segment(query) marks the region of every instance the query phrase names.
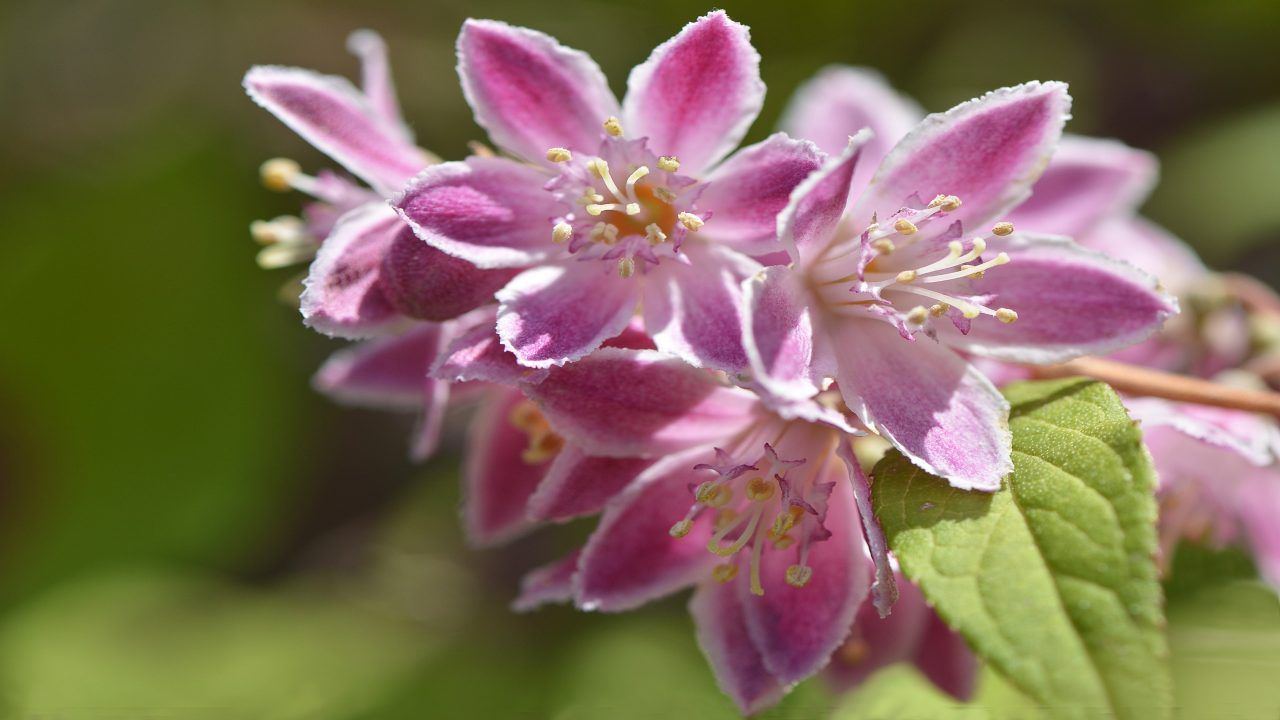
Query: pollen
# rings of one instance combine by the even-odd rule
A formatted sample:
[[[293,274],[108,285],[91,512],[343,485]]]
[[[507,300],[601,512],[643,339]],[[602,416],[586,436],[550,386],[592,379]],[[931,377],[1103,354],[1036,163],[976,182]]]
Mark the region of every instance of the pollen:
[[[653,188],[652,192],[657,199],[662,202],[669,205],[674,204],[677,199],[677,194],[668,188],[662,186],[658,186]]]
[[[728,487],[720,483],[713,481],[708,481],[701,484],[697,489],[695,494],[696,500],[700,503],[716,508],[724,507],[732,498],[732,490]]]
[[[634,259],[631,257],[623,257],[618,260],[618,271],[620,278],[627,279],[631,277],[635,274],[636,267]]]
[[[618,234],[618,228],[612,224],[601,221],[597,223],[591,230],[591,238],[595,241],[608,245],[612,245],[616,243]]]
[[[651,223],[645,227],[646,239],[653,245],[657,245],[661,244],[667,240],[667,236],[656,223]]]
[[[917,272],[914,270],[904,270],[906,271],[899,272],[896,277],[896,282],[905,284],[914,281],[917,277]]]
[[[775,484],[760,476],[752,478],[747,484],[746,489],[747,496],[751,501],[762,502],[771,499],[775,493]]]
[[[922,306],[916,306],[906,314],[906,319],[910,324],[921,325],[926,321],[929,316],[928,310]]]
[[[623,128],[618,118],[611,116],[604,121],[603,126],[606,132],[613,137],[621,137],[623,134]]]
[[[786,535],[795,525],[803,513],[803,509],[797,506],[793,505],[785,512],[777,515],[771,528],[768,534],[770,539],[777,543],[781,542],[789,537]]]
[[[547,430],[537,434],[531,434],[529,446],[522,451],[521,458],[527,465],[537,465],[547,462],[556,456],[563,447],[565,441],[558,435]]]
[[[660,169],[667,172],[677,172],[681,164],[676,156],[661,156],[659,159],[657,164]]]
[[[712,576],[714,580],[720,583],[727,583],[733,580],[736,576],[738,572],[738,567],[736,563],[731,562],[717,565],[712,571]]]
[[[975,269],[979,267],[971,264],[962,264],[959,271],[968,272],[970,277],[977,279],[982,279],[986,276],[984,270]]]
[[[572,160],[572,154],[570,150],[560,147],[554,147],[546,150],[546,160],[556,163],[564,163]]]
[[[552,233],[552,239],[554,243],[561,244],[566,242],[573,236],[573,227],[568,223],[561,221],[554,225]]]
[[[959,208],[962,203],[959,197],[952,195],[938,195],[928,205],[929,208],[938,208],[946,212],[951,212]]]
[[[685,228],[692,232],[697,232],[705,223],[703,219],[697,215],[686,212],[682,212],[678,214],[677,219]]]
[[[738,520],[738,516],[737,512],[729,508],[723,508],[717,514],[714,523],[714,529],[718,531],[725,529],[734,523]]]
[[[895,244],[890,240],[886,238],[882,238],[876,240],[871,243],[872,248],[880,254],[886,255],[892,253],[896,248]]]
[[[1018,320],[1018,313],[1012,309],[1006,308],[1000,308],[995,311],[995,317],[1000,321],[1006,324],[1012,324]]]
[[[804,587],[810,580],[813,574],[812,567],[804,565],[792,565],[787,568],[785,575],[787,584],[797,588]]]
[[[916,225],[903,217],[895,222],[893,226],[895,231],[901,235],[908,236],[916,233],[918,229]]]
[[[263,163],[260,168],[260,174],[263,185],[268,189],[277,192],[286,192],[292,189],[294,180],[301,174],[301,168],[297,162],[287,158],[273,158]]]
[[[934,317],[940,317],[946,314],[949,309],[950,309],[948,305],[944,303],[937,303],[929,307],[929,314]]]
[[[688,519],[682,519],[673,525],[669,531],[670,536],[677,538],[682,538],[688,535],[692,528],[692,521]]]
[[[1004,237],[1002,236],[1007,236],[1013,233],[1015,228],[1012,222],[999,222],[994,225],[991,231],[994,235]]]

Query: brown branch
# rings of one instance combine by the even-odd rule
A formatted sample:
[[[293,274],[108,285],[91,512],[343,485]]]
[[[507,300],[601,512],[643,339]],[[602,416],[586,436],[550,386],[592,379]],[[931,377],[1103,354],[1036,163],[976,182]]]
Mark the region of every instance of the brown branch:
[[[1118,391],[1133,395],[1157,397],[1175,401],[1270,414],[1280,418],[1280,394],[1264,391],[1239,388],[1196,378],[1164,372],[1099,358],[1079,358],[1063,364],[1032,369],[1035,375],[1042,378],[1054,378],[1074,376],[1086,376],[1106,382]]]

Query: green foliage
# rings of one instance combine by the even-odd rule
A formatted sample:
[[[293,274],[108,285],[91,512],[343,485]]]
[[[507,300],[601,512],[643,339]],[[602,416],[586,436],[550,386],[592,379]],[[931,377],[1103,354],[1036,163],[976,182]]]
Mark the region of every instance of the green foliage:
[[[891,453],[874,468],[875,506],[904,572],[918,583],[940,614],[964,635],[976,652],[1057,718],[1111,714],[1123,718],[1167,716],[1172,703],[1162,626],[1161,593],[1156,577],[1154,475],[1138,431],[1113,391],[1098,382],[1070,380],[1018,384],[1009,388],[1015,469],[999,493],[962,492],[914,467],[898,453]]]

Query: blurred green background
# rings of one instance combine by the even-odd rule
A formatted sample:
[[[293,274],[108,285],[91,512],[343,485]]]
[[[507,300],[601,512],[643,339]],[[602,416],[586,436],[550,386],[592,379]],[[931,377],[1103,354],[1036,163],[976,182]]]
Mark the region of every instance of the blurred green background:
[[[268,156],[292,155],[311,172],[328,163],[242,95],[239,78],[252,63],[289,64],[352,75],[357,65],[342,47],[349,30],[371,26],[388,40],[401,99],[423,145],[446,157],[462,156],[467,140],[482,139],[456,85],[452,40],[465,16],[495,17],[541,29],[593,54],[621,94],[628,68],[707,7],[666,0],[635,4],[571,0],[549,3],[443,0],[339,2],[6,1],[0,9],[0,238],[4,249],[0,354],[0,706],[15,717],[102,718],[468,718],[733,717],[695,648],[681,598],[626,617],[591,617],[560,608],[525,617],[505,612],[520,572],[560,547],[565,538],[530,537],[508,552],[468,552],[457,529],[457,456],[447,452],[421,469],[405,459],[411,418],[336,408],[309,391],[309,374],[337,344],[307,331],[274,294],[287,275],[257,270],[248,222],[295,211],[299,197],[271,195],[257,184],[257,165]],[[825,63],[871,64],[929,109],[943,109],[988,89],[1035,78],[1069,80],[1075,98],[1073,132],[1116,137],[1161,154],[1165,174],[1147,212],[1197,247],[1212,264],[1280,279],[1280,85],[1274,64],[1280,3],[1083,0],[1039,3],[815,0],[725,4],[732,16],[751,26],[770,91],[752,140],[768,134],[792,90]],[[1273,596],[1244,579],[1248,568],[1208,555],[1170,593],[1170,616],[1182,715],[1227,707],[1237,718],[1280,716],[1280,614]],[[906,671],[884,675],[854,699],[832,698],[815,681],[805,685],[773,715],[806,718],[841,704],[845,717],[937,717],[947,706]],[[992,707],[1018,707],[993,680],[982,691]]]

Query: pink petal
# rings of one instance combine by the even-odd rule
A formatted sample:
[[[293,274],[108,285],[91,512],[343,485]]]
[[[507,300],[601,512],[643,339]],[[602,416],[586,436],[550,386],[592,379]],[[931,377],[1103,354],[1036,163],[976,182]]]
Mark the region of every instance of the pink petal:
[[[376,188],[385,193],[393,192],[428,163],[426,156],[404,136],[398,128],[387,123],[370,105],[367,99],[344,78],[323,75],[302,69],[273,66],[258,66],[251,69],[244,78],[244,87],[254,101],[272,113],[306,140]]]
[[[1075,238],[1081,246],[1126,262],[1153,275],[1168,292],[1174,295],[1182,295],[1195,289],[1197,285],[1207,279],[1209,271],[1192,248],[1166,230],[1141,217],[1127,216],[1106,220],[1086,235]]]
[[[569,602],[573,598],[572,579],[577,569],[580,552],[576,550],[565,557],[551,563],[539,567],[526,574],[521,581],[519,594],[512,604],[512,609],[518,612],[528,612],[546,604]]]
[[[1263,578],[1274,588],[1280,588],[1280,523],[1276,522],[1280,514],[1280,475],[1273,470],[1268,472],[1258,472],[1255,477],[1242,488],[1239,498],[1241,519],[1254,559]]]
[[[604,136],[603,123],[609,117],[619,115],[618,106],[600,69],[586,53],[560,45],[554,38],[539,32],[490,20],[467,20],[457,40],[458,70],[466,97],[479,124],[486,129],[496,145],[528,160],[544,160],[546,150],[555,146],[578,151],[595,152]]]
[[[442,338],[440,325],[423,323],[403,335],[367,341],[353,345],[332,355],[314,376],[313,383],[317,390],[343,403],[370,407],[414,410],[423,407],[424,386],[428,384],[427,371],[440,348]]]
[[[551,241],[551,219],[563,209],[542,186],[546,178],[532,167],[502,158],[473,157],[463,162],[451,162],[432,166],[413,179],[403,193],[393,200],[392,204],[418,236],[434,247],[483,268],[522,267],[543,260],[557,248]]]
[[[834,375],[834,368],[825,336],[815,331],[814,320],[810,312],[811,297],[793,268],[776,266],[767,268],[743,284],[744,300],[746,304],[744,345],[753,379],[770,394],[790,400],[801,400],[817,395],[824,377]]]
[[[842,154],[832,158],[819,170],[813,173],[795,189],[788,204],[779,215],[777,224],[779,240],[799,266],[806,266],[815,261],[831,240],[844,215],[845,209],[850,200],[851,185],[862,149],[871,137],[869,131],[861,131],[850,137]]]
[[[423,411],[415,428],[410,448],[410,458],[415,462],[424,462],[434,455],[439,446],[446,412],[451,393],[451,382],[428,378],[424,384],[424,392]]]
[[[978,664],[976,657],[966,644],[962,636],[953,630],[933,611],[929,610],[925,619],[926,629],[914,661],[918,668],[933,684],[959,701],[966,702],[972,697],[975,689]]]
[[[432,375],[438,378],[455,382],[478,381],[512,384],[523,381],[537,382],[546,371],[527,368],[518,364],[514,355],[503,348],[495,330],[492,316],[488,316],[462,332],[441,353],[431,371]]]
[[[551,370],[544,381],[524,388],[528,396],[536,402],[558,432],[590,454],[614,457],[657,456],[700,444],[713,443],[728,438],[755,419],[756,399],[749,393],[717,384],[711,375],[658,352],[605,348],[577,362]]]
[[[833,326],[839,367],[838,382],[845,401],[854,412],[923,469],[942,478],[958,489],[998,490],[1002,478],[1012,470],[1011,437],[1008,428],[1008,404],[988,379],[953,351],[921,335],[906,341],[891,325],[873,320],[850,320]]]
[[[880,74],[867,68],[840,66],[828,66],[799,88],[785,111],[780,127],[793,136],[812,140],[823,150],[832,154],[840,153],[847,145],[849,136],[864,128],[870,128],[872,134],[863,151],[861,163],[855,173],[853,187],[864,188],[875,170],[894,145],[917,125],[924,114],[916,103],[894,90]]]
[[[636,312],[642,286],[633,280],[621,278],[610,268],[603,268],[601,263],[568,261],[560,264],[538,267],[521,273],[497,294],[499,305],[497,329],[503,345],[515,355],[519,363],[528,367],[543,368],[560,365],[583,357],[601,346],[604,341],[622,332]]]
[[[404,315],[418,319],[438,321],[448,320],[493,301],[494,294],[520,271],[513,269],[481,269],[466,261],[443,252],[418,238],[410,227],[403,226],[391,244],[384,258],[380,276],[382,293],[391,305]]]
[[[623,104],[623,128],[633,136],[649,138],[649,147],[659,154],[678,156],[683,174],[696,176],[739,144],[762,107],[765,88],[759,74],[760,57],[751,44],[747,27],[733,21],[722,11],[715,11],[687,25],[675,36],[656,48],[646,61],[633,69],[628,79],[628,91]]]
[[[887,617],[898,599],[899,593],[888,551],[888,545],[883,529],[873,511],[870,482],[854,452],[849,437],[841,438],[836,452],[846,468],[853,497],[860,521],[860,525],[867,549],[874,566],[874,580],[870,589],[872,603],[881,617]]]
[[[1109,217],[1132,214],[1154,186],[1158,170],[1157,161],[1150,153],[1132,148],[1117,141],[1065,135],[1047,168],[1033,187],[1033,195],[1006,216],[1018,229],[1080,237]]]
[[[902,592],[890,615],[882,618],[872,603],[864,603],[858,610],[848,640],[835,654],[824,675],[835,687],[838,692],[845,692],[858,686],[875,672],[890,665],[915,658],[925,635],[932,610],[927,606],[919,588],[899,574],[895,581]]]
[[[689,603],[689,609],[695,623],[698,644],[711,666],[720,689],[732,699],[743,715],[751,715],[777,703],[785,693],[785,689],[765,668],[761,656],[749,639],[742,608],[733,585],[705,581],[695,591]]]
[[[361,88],[369,106],[386,125],[395,129],[406,143],[413,143],[413,133],[403,119],[391,74],[385,42],[379,34],[371,30],[363,29],[351,33],[347,40],[347,49],[361,60]]]
[[[323,244],[310,268],[301,297],[301,312],[307,325],[325,334],[351,338],[366,337],[386,330],[402,318],[381,291],[380,278],[383,260],[394,239],[404,225],[383,203],[371,203],[359,207],[343,216]]]
[[[578,516],[595,513],[628,485],[644,470],[653,464],[653,460],[640,458],[614,458],[589,456],[573,446],[566,446],[553,461],[541,483],[529,502],[528,513],[533,520],[562,522]]]
[[[742,281],[760,269],[760,265],[746,256],[722,247],[689,243],[681,250],[689,256],[690,263],[667,262],[645,278],[644,311],[645,326],[659,350],[677,355],[694,366],[736,372],[745,367],[747,361],[742,345]]]
[[[706,474],[694,470],[693,466],[711,456],[706,448],[696,448],[663,458],[653,465],[607,507],[597,528],[584,547],[574,582],[576,603],[584,609],[611,612],[628,610],[691,585],[709,573],[716,558],[705,549],[711,534],[711,516],[705,513],[694,521],[692,530],[682,538],[671,537],[670,528],[685,516],[694,500],[688,485],[700,483]]]
[[[531,528],[525,511],[528,502],[551,462],[527,463],[522,456],[529,444],[530,437],[514,425],[511,419],[512,412],[524,399],[520,392],[505,388],[494,388],[484,401],[469,428],[464,476],[465,487],[463,513],[467,533],[471,542],[478,545],[491,545],[503,542]]]
[[[868,189],[858,201],[853,216],[855,228],[867,227],[874,213],[884,219],[902,207],[913,194],[927,201],[939,194],[959,196],[964,205],[947,216],[948,223],[937,223],[938,230],[959,219],[967,232],[984,231],[983,225],[1025,199],[1031,186],[1055,150],[1071,103],[1064,84],[1034,82],[999,90],[959,105],[944,113],[930,115],[894,147],[875,174]]]
[[[807,563],[814,570],[808,583],[798,589],[785,582],[786,568],[796,561],[795,553],[770,549],[763,554],[761,572],[764,596],[754,596],[745,577],[738,578],[737,585],[750,637],[762,656],[766,668],[784,685],[803,680],[822,668],[848,635],[858,609],[867,595],[872,566],[862,550],[862,538],[853,498],[847,483],[839,477],[840,468],[829,466],[823,481],[836,483],[828,504],[826,526],[833,534],[828,540],[811,543]]]
[[[1085,354],[1102,354],[1140,342],[1159,329],[1164,320],[1178,311],[1176,300],[1160,290],[1155,279],[1132,266],[1082,248],[1065,238],[1020,234],[1004,238],[994,238],[988,245],[989,254],[1007,252],[1012,261],[987,272],[983,279],[971,282],[974,292],[993,297],[988,302],[989,307],[1008,307],[1018,312],[1018,321],[1007,325],[987,315],[975,319],[967,336],[951,331],[942,336],[948,343],[972,353],[1003,360],[1041,364],[1059,362]]]
[[[776,133],[760,143],[744,148],[726,160],[706,178],[706,186],[698,200],[698,208],[712,211],[714,218],[701,233],[705,237],[749,255],[757,256],[781,250],[777,237],[777,215],[787,206],[791,194],[804,179],[822,165],[824,156],[812,142],[792,139],[781,133]]]

